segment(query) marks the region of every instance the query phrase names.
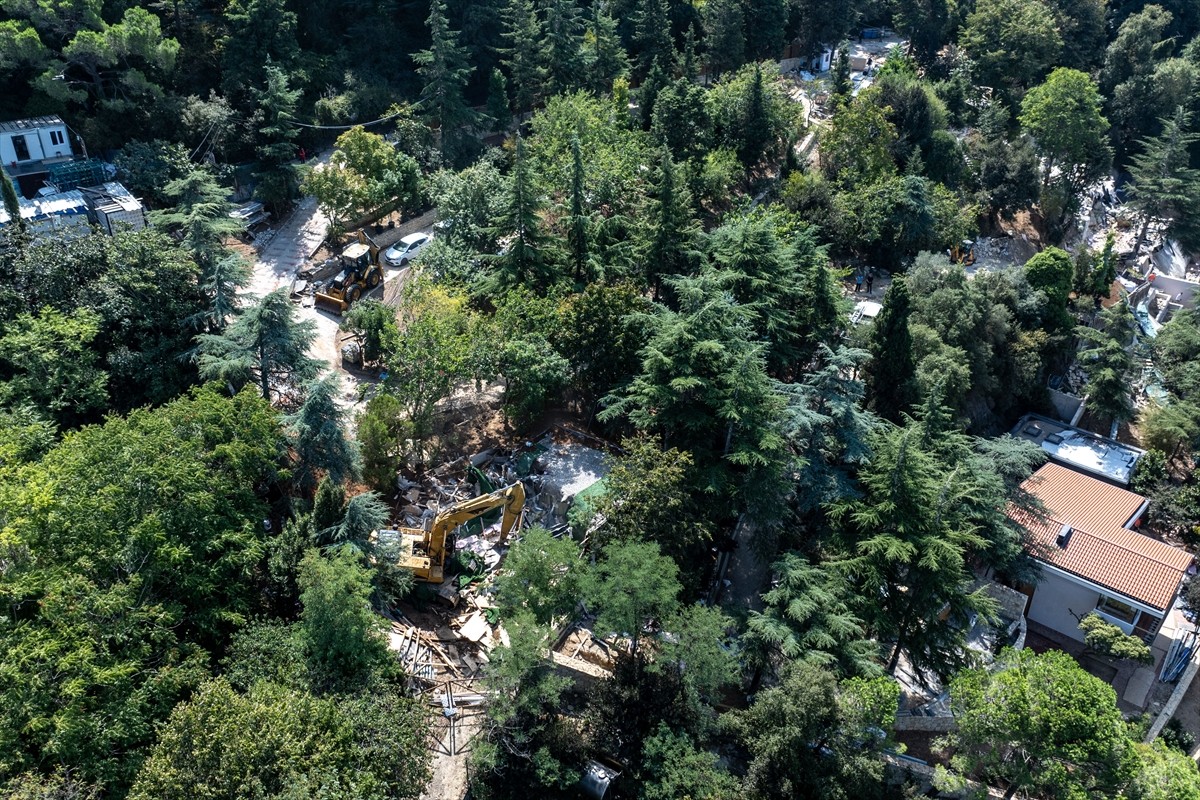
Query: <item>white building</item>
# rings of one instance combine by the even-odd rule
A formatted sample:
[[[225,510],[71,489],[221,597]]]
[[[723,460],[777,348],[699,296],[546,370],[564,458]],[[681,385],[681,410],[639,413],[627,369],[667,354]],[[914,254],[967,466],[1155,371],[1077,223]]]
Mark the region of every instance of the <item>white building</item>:
[[[0,122],[0,166],[13,180],[21,193],[28,197],[36,193],[51,165],[74,160],[74,154],[68,129],[64,121],[59,116],[46,116],[37,118]]]
[[[1008,516],[1029,530],[1033,544],[1029,552],[1042,567],[1042,578],[1035,587],[1021,587],[1030,597],[1027,618],[1067,637],[1083,642],[1078,619],[1094,611],[1126,632],[1152,642],[1170,611],[1194,558],[1190,553],[1134,531],[1150,502],[1140,495],[1054,463],[1048,463],[1022,484],[1023,489],[1044,504],[1044,514],[1010,505]]]

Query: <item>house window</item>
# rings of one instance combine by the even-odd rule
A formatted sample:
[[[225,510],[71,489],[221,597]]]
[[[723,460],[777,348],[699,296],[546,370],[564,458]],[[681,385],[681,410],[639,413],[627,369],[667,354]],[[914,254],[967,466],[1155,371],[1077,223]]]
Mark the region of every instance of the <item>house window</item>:
[[[17,161],[24,161],[30,159],[30,152],[26,141],[23,135],[12,136],[11,140],[14,149]]]
[[[50,141],[52,145],[62,145],[64,142],[64,135],[61,131],[53,130],[50,133]]]
[[[1131,606],[1118,600],[1108,597],[1102,597],[1096,608],[1108,616],[1130,624],[1134,622],[1138,614],[1138,610]]]

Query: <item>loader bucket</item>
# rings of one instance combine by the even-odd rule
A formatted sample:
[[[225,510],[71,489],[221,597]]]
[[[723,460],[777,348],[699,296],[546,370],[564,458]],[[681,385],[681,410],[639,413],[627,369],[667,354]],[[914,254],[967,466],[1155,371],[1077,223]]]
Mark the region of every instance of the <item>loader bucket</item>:
[[[314,296],[316,307],[322,307],[339,315],[345,312],[347,305],[343,299],[339,297],[321,292],[316,292]]]

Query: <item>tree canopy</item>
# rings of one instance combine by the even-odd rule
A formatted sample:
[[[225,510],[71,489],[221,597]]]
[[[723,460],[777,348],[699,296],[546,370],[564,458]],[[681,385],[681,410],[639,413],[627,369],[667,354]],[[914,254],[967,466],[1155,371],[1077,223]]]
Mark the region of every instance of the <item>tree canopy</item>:
[[[1006,434],[1026,413],[1054,414],[1062,391],[1088,397],[1078,426],[1144,449],[1131,487],[1151,500],[1140,529],[1171,542],[1200,543],[1200,317],[1171,279],[1187,278],[1195,246],[1200,124],[1200,10],[1185,0],[892,0],[474,0],[470,3],[290,0],[0,0],[0,119],[5,155],[0,232],[0,795],[18,797],[432,797],[430,747],[452,719],[457,755],[435,762],[479,798],[574,797],[591,760],[621,761],[620,797],[873,798],[913,794],[885,776],[901,675],[948,688],[959,728],[931,758],[947,786],[981,780],[1017,796],[1194,797],[1196,768],[1121,721],[1112,692],[1059,656],[976,652],[970,631],[999,623],[995,583],[1026,591],[1042,579],[1031,535],[1006,512],[1038,505],[1021,487],[1046,456],[1038,446]],[[493,531],[449,535],[445,588],[403,567],[424,545],[382,530],[423,528],[475,483],[525,486],[524,523],[480,559]],[[335,320],[308,295],[350,237],[389,245],[418,230],[431,238],[402,270],[381,264],[385,285]],[[146,206],[146,228],[108,231],[58,207],[92,200],[91,184],[118,180]],[[1151,648],[1096,616],[1082,617],[1087,658],[1146,662]],[[591,446],[577,480],[560,487],[542,448]],[[449,672],[398,658],[413,626]],[[73,154],[38,160],[44,142]],[[262,203],[245,227],[236,208]]]

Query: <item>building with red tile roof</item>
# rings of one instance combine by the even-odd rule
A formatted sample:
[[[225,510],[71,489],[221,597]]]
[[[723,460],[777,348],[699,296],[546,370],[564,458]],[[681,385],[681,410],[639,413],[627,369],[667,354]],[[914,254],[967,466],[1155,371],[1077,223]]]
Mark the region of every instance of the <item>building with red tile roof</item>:
[[[1132,634],[1152,639],[1174,602],[1194,558],[1190,553],[1134,531],[1149,504],[1147,498],[1055,463],[1047,463],[1022,484],[1022,489],[1044,507],[1041,511],[1010,504],[1007,515],[1030,531],[1029,552],[1042,566],[1043,578],[1032,590],[1027,617],[1065,635],[1082,641],[1077,619],[1093,611]]]

